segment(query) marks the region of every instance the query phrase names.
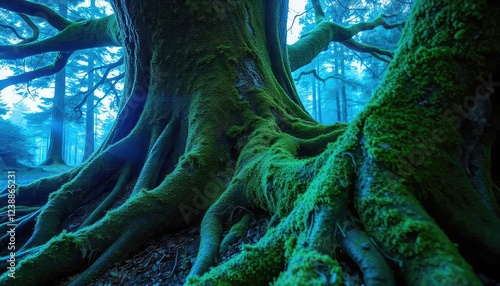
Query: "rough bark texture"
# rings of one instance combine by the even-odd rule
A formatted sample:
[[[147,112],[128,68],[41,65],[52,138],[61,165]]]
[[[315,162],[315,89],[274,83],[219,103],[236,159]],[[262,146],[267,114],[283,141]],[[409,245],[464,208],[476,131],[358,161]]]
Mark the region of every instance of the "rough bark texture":
[[[201,221],[201,246],[187,285],[257,285],[272,282],[278,285],[342,285],[342,272],[338,259],[347,256],[359,265],[367,285],[392,285],[394,273],[400,274],[411,285],[481,285],[472,267],[492,275],[500,260],[499,192],[492,179],[490,166],[498,166],[498,154],[491,156],[493,144],[498,144],[498,122],[493,120],[499,110],[494,94],[496,73],[500,56],[498,5],[483,1],[417,1],[395,57],[383,82],[366,110],[349,125],[326,126],[314,122],[297,102],[284,50],[283,23],[285,6],[278,1],[172,1],[167,5],[154,1],[114,0],[116,17],[126,52],[126,80],[125,100],[119,118],[104,145],[83,165],[63,175],[34,183],[19,190],[19,205],[45,205],[36,211],[37,220],[34,232],[19,230],[19,237],[31,237],[17,253],[18,264],[15,283],[19,285],[47,285],[67,275],[83,271],[70,285],[85,285],[114,264],[128,258],[152,236]],[[237,208],[251,212],[255,208],[265,209],[274,215],[274,223],[256,245],[244,247],[239,255],[213,268],[222,242],[222,226]],[[71,225],[67,217],[78,208],[98,200],[100,206],[91,208],[83,224]],[[244,215],[234,231],[240,233],[246,224]],[[5,285],[13,285],[6,272],[0,279]],[[339,246],[346,255],[339,256]]]

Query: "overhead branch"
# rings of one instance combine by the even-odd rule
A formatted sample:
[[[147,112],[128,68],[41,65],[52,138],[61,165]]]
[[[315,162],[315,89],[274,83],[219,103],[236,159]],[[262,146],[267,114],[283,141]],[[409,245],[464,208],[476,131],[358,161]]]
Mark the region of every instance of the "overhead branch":
[[[97,70],[104,69],[104,68],[108,70],[111,66],[111,69],[123,64],[124,62],[124,58],[122,57],[117,61],[113,63],[96,67],[93,68],[87,71],[83,77],[84,80],[90,73],[91,73]]]
[[[60,52],[71,52],[83,49],[107,46],[119,46],[121,41],[115,15],[111,15],[103,18],[87,20],[73,23],[68,26],[59,33],[52,37],[36,42],[14,45],[0,45],[0,59],[19,59],[38,54],[57,51]]]
[[[305,35],[294,44],[288,46],[288,53],[290,62],[291,70],[295,70],[305,65],[311,61],[332,42],[344,42],[351,39],[360,32],[374,29],[379,26],[381,26],[387,29],[392,29],[403,26],[405,23],[390,24],[385,21],[385,18],[393,17],[393,15],[380,15],[375,20],[368,22],[356,24],[350,27],[343,27],[335,23],[324,20],[324,13],[318,0],[313,0],[312,3],[315,11],[316,25],[314,29]],[[384,53],[376,53],[373,51],[378,56],[386,54]],[[365,46],[367,50],[371,46]]]
[[[57,13],[55,11],[44,5],[33,2],[21,0],[5,0],[0,2],[0,8],[2,8],[13,12],[22,13],[31,16],[39,17],[45,20],[53,27],[60,31],[64,29],[74,22],[68,20]]]
[[[2,80],[0,80],[0,90],[1,90],[8,86],[26,82],[30,81],[34,79],[55,74],[64,68],[69,58],[72,53],[70,52],[61,52],[57,54],[57,55],[53,63],[38,69],[18,75],[15,75]]]
[[[287,30],[287,31],[291,31],[292,30],[294,25],[297,18],[303,15],[312,9],[313,8],[310,8],[305,11],[294,16],[293,20],[292,21],[291,25]]]
[[[392,60],[394,55],[393,52],[373,46],[363,44],[352,39],[351,39],[341,42],[343,44],[347,47],[351,49],[356,51],[369,53],[378,59],[385,62],[390,62],[390,60]]]
[[[18,15],[20,16],[31,29],[32,31],[32,35],[28,38],[23,38],[20,44],[25,44],[33,42],[37,40],[40,34],[40,31],[38,27],[33,21],[31,18],[24,14],[20,13]]]
[[[312,75],[318,80],[324,83],[328,80],[331,79],[337,79],[342,81],[351,85],[359,85],[358,83],[348,80],[347,79],[343,77],[338,75],[334,75],[328,76],[324,78],[318,75],[316,69],[310,69],[312,70],[303,71],[298,75],[299,76],[293,79],[296,81],[298,81],[303,77],[301,76],[310,75],[308,74]]]
[[[394,24],[390,24],[385,21],[385,18],[391,18],[395,16],[393,15],[389,15],[381,14],[376,18],[372,21],[368,22],[364,22],[353,25],[347,29],[352,33],[352,37],[362,31],[372,30],[380,26],[384,27],[386,29],[392,29],[404,26],[404,22],[399,22]]]
[[[31,29],[33,32],[31,37],[27,38],[26,38],[20,34],[14,26],[4,24],[0,24],[0,27],[7,29],[12,31],[17,38],[21,40],[20,44],[23,44],[35,41],[39,36],[39,29],[36,25],[29,17],[24,14],[20,13],[17,14],[26,22],[26,23]]]
[[[19,39],[24,40],[25,38],[17,32],[17,31],[14,27],[10,25],[0,24],[0,27],[8,30],[12,31],[13,34]]]

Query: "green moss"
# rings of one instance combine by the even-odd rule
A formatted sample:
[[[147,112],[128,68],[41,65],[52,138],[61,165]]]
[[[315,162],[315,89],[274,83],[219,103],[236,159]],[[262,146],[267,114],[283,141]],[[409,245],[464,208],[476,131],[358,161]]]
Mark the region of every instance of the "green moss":
[[[233,285],[237,284],[242,285],[267,285],[284,265],[283,251],[280,246],[280,239],[269,233],[265,235],[272,239],[262,239],[255,245],[244,245],[241,253],[227,261],[221,265],[216,267],[201,277],[192,277],[187,280],[186,285]]]
[[[275,284],[278,285],[343,285],[342,280],[342,270],[338,263],[333,259],[330,256],[322,254],[310,249],[304,248],[296,248],[286,271],[281,273]]]

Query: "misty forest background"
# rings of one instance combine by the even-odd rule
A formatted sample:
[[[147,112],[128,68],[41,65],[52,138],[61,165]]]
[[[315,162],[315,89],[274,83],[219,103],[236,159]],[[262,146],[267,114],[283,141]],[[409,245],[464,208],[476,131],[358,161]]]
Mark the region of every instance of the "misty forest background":
[[[54,75],[49,75],[23,83],[12,85],[6,79],[16,75],[23,76],[34,70],[53,65],[55,57],[65,56],[57,53],[42,54],[15,61],[0,61],[0,131],[0,170],[7,170],[24,166],[79,165],[100,146],[112,126],[119,108],[123,82],[122,52],[120,48],[96,48],[73,52],[65,68]],[[339,43],[332,44],[309,64],[294,72],[295,83],[302,101],[309,113],[319,122],[326,124],[338,122],[349,122],[363,109],[384,75],[390,58],[375,57],[368,53],[357,52]],[[389,22],[402,22],[408,17],[413,0],[327,0],[322,3],[328,20],[347,26],[372,20],[382,13],[392,16]],[[40,39],[51,37],[59,32],[41,19],[33,19],[40,30],[33,30],[31,23],[15,13],[0,10],[0,45],[11,45],[26,41],[37,32]],[[112,13],[110,6],[105,1],[93,0],[34,1],[49,6],[63,16],[73,21],[84,19],[99,18]],[[288,43],[292,43],[314,28],[314,13],[310,1],[291,1],[288,22]],[[354,39],[366,44],[378,47],[383,50],[394,51],[400,37],[402,28],[387,30],[380,26],[373,31],[360,32]]]

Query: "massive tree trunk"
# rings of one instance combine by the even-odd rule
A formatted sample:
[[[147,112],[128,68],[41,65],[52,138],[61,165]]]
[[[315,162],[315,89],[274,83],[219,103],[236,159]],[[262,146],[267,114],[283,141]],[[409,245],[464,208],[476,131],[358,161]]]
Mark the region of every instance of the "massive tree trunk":
[[[349,125],[324,126],[312,120],[300,103],[291,80],[288,55],[293,68],[306,63],[337,35],[338,26],[318,23],[318,28],[285,52],[286,1],[172,1],[167,5],[154,1],[114,0],[113,4],[126,54],[126,79],[125,100],[114,128],[101,148],[83,165],[57,177],[45,179],[19,189],[16,205],[45,205],[22,220],[27,226],[37,217],[35,230],[20,225],[17,231],[17,266],[14,280],[5,273],[0,279],[5,285],[47,285],[60,278],[83,271],[70,285],[85,285],[108,268],[130,256],[152,236],[201,221],[201,247],[187,283],[193,285],[267,284],[298,285],[342,284],[342,270],[338,260],[351,259],[361,267],[366,285],[394,285],[393,272],[400,274],[411,285],[481,285],[474,270],[493,275],[500,256],[499,192],[492,182],[491,166],[498,166],[498,159],[491,160],[491,152],[499,128],[492,118],[499,110],[493,94],[500,55],[498,6],[490,1],[418,1],[407,25],[398,51],[381,86],[365,111]],[[239,255],[211,269],[218,254],[223,225],[236,209],[246,210],[265,209],[273,216],[273,224],[255,246],[243,248]],[[89,211],[83,222],[75,225],[68,216],[85,204]]]

